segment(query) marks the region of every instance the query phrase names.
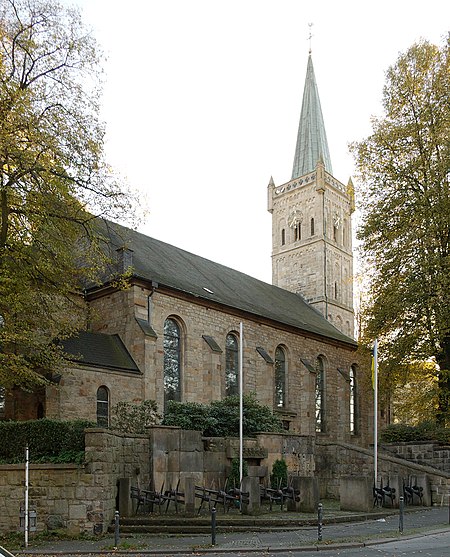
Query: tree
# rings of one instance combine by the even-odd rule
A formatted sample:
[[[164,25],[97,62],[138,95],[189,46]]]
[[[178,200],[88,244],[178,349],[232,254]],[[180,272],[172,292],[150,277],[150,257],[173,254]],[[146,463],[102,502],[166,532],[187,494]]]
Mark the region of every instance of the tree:
[[[384,116],[372,119],[373,132],[368,138],[352,145],[359,175],[359,196],[363,223],[358,234],[370,279],[371,298],[366,311],[366,339],[380,338],[380,368],[386,382],[396,382],[395,372],[405,379],[399,370],[411,363],[435,359],[439,398],[436,418],[442,423],[449,419],[450,367],[450,306],[448,299],[450,288],[450,193],[449,189],[450,149],[449,135],[450,111],[450,75],[449,38],[441,48],[424,41],[415,44],[388,70],[383,95]]]
[[[84,325],[82,282],[96,279],[107,262],[102,236],[96,226],[96,216],[118,219],[130,209],[131,198],[123,190],[123,186],[112,174],[103,157],[103,126],[98,117],[101,85],[98,47],[81,22],[80,15],[75,9],[65,9],[54,0],[3,0],[0,9],[0,331],[0,385],[29,388],[45,382],[44,376],[61,363],[62,353],[55,340],[67,337]]]

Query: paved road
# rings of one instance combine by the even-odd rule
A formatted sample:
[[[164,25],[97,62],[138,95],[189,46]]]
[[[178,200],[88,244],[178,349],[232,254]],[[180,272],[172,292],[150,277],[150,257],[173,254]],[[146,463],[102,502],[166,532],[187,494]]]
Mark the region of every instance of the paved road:
[[[17,556],[26,557],[33,555],[40,557],[58,556],[75,557],[82,555],[113,555],[117,557],[125,555],[129,557],[151,555],[161,556],[208,555],[207,557],[233,555],[258,555],[284,557],[298,555],[302,557],[320,556],[327,557],[341,556],[356,557],[395,557],[418,554],[429,557],[450,557],[450,538],[449,509],[440,507],[419,509],[405,514],[403,535],[399,535],[399,518],[397,514],[392,514],[380,519],[372,519],[359,522],[348,522],[324,525],[321,543],[317,543],[318,527],[308,526],[297,527],[285,531],[267,532],[217,533],[216,545],[211,547],[211,535],[170,536],[137,534],[131,538],[121,538],[118,549],[114,551],[114,538],[90,540],[56,541],[29,548],[27,551],[15,552]]]

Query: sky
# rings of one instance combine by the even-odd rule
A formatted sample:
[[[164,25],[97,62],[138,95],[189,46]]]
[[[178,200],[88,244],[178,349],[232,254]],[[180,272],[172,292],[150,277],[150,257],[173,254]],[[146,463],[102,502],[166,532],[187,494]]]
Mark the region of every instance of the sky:
[[[386,70],[415,42],[422,38],[441,46],[449,30],[450,2],[443,0],[380,0],[376,1],[329,0],[63,0],[81,7],[83,18],[107,56],[101,118],[106,122],[105,158],[139,196],[142,213],[138,231],[271,283],[271,216],[267,211],[267,186],[272,175],[276,185],[290,181],[308,56],[310,45],[335,178],[346,184],[355,169],[347,144],[367,137],[371,131],[370,116],[382,114],[381,100]]]

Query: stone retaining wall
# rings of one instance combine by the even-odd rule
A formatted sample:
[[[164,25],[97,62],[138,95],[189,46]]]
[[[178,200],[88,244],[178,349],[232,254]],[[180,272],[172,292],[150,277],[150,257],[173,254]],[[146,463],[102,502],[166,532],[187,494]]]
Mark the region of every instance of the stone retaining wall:
[[[340,478],[344,476],[360,476],[373,477],[374,471],[374,458],[373,451],[346,444],[321,441],[316,441],[316,464],[320,487],[320,495],[324,498],[339,498],[340,492]],[[378,473],[378,484],[382,479],[385,486],[390,476],[397,476],[404,479],[406,484],[410,478],[426,475],[430,481],[432,504],[449,504],[450,490],[450,473],[427,466],[418,464],[384,453],[379,452],[377,469]]]
[[[174,487],[179,483],[182,491],[187,477],[202,486],[223,485],[229,472],[232,459],[238,456],[238,443],[237,439],[202,438],[199,432],[185,431],[178,428],[155,426],[150,428],[147,435],[125,435],[95,428],[86,430],[85,445],[85,463],[81,465],[30,465],[30,482],[29,499],[30,507],[37,510],[37,531],[64,528],[73,533],[101,533],[109,526],[119,505],[119,497],[129,501],[129,486],[152,487],[157,490]],[[260,434],[254,439],[244,439],[244,454],[249,466],[250,475],[260,482],[268,481],[274,461],[283,457],[291,475],[317,480],[321,498],[340,498],[340,479],[344,476],[373,476],[373,452],[353,445],[316,440],[312,437],[280,433],[282,434]],[[385,483],[389,477],[428,476],[431,487],[433,504],[448,504],[450,485],[450,473],[410,462],[391,455],[379,454],[378,471]],[[0,533],[19,530],[19,511],[24,499],[24,465],[0,465]],[[119,494],[119,485],[128,492]]]
[[[85,438],[86,452],[84,465],[62,464],[31,464],[29,468],[29,507],[37,510],[37,531],[50,529],[64,528],[73,533],[94,532],[100,533],[106,529],[112,519],[116,508],[117,482],[122,477],[131,477],[135,483],[141,482],[149,484],[149,442],[147,436],[126,436],[101,429],[88,429]],[[0,533],[18,531],[20,506],[24,504],[24,492],[25,464],[19,465],[0,465]]]
[[[382,443],[379,448],[396,456],[418,464],[430,466],[450,473],[450,446],[435,443],[425,442],[408,443],[404,442],[402,443]]]

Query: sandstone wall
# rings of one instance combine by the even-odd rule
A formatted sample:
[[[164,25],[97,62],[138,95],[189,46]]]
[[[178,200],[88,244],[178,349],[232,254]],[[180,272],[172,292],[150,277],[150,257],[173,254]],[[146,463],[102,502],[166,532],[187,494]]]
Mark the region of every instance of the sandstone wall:
[[[322,441],[316,441],[316,471],[319,478],[320,493],[322,498],[334,498],[339,499],[340,477],[345,476],[357,476],[374,477],[374,458],[373,451],[347,444]],[[408,483],[409,478],[426,475],[430,481],[432,504],[448,504],[450,493],[450,473],[428,466],[414,463],[379,451],[377,468],[378,484],[382,481],[385,486],[390,476],[397,476],[404,479]]]
[[[231,332],[238,333],[241,321],[244,328],[244,392],[255,392],[259,402],[275,410],[289,427],[290,432],[303,435],[315,435],[315,374],[308,371],[302,360],[314,363],[318,355],[322,356],[325,363],[325,412],[326,430],[324,434],[327,438],[367,445],[371,439],[370,416],[371,400],[366,400],[363,389],[359,389],[357,436],[350,433],[350,386],[345,377],[338,372],[338,368],[347,372],[356,361],[354,352],[335,343],[329,343],[285,329],[272,326],[265,320],[244,318],[236,312],[190,299],[159,289],[154,290],[149,303],[150,289],[135,284],[127,293],[119,292],[91,301],[98,317],[93,323],[94,330],[110,334],[119,334],[143,373],[141,393],[142,398],[157,400],[160,413],[164,406],[164,383],[163,379],[164,357],[163,337],[165,321],[169,316],[178,322],[182,335],[182,389],[182,401],[206,403],[225,398],[225,338]],[[263,347],[273,360],[278,345],[283,347],[287,356],[286,405],[283,409],[275,407],[274,364],[267,363],[255,348]],[[151,327],[156,335],[148,335],[124,314],[131,308],[134,299],[134,315],[140,319],[147,319],[147,304],[151,303]],[[111,396],[121,397],[123,392],[120,381],[114,389],[115,376],[111,376]],[[223,352],[214,352],[204,339],[204,335],[212,336]],[[130,396],[137,396],[138,386]]]
[[[118,493],[118,480],[123,477],[132,478],[134,483],[148,484],[150,475],[148,438],[144,436],[126,436],[99,429],[91,429],[86,431],[86,456],[84,465],[52,464],[31,464],[29,472],[29,506],[37,510],[37,530],[64,528],[71,532],[77,533],[86,532],[91,533],[104,531],[113,519]],[[0,533],[19,530],[19,507],[24,504],[24,493],[25,465],[0,465]]]

